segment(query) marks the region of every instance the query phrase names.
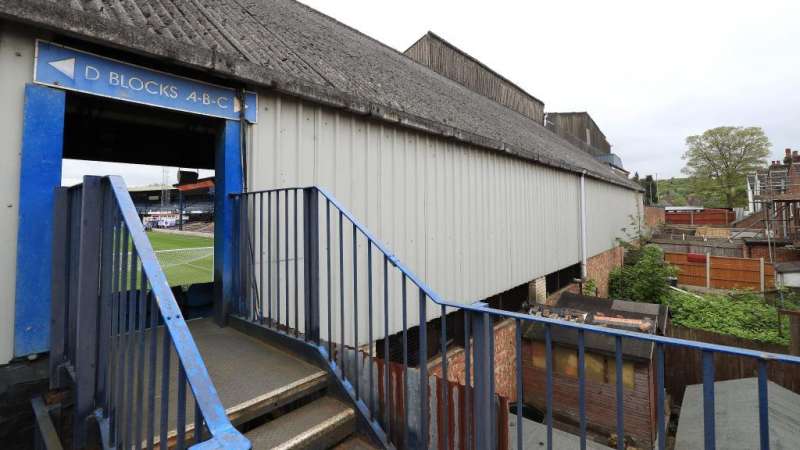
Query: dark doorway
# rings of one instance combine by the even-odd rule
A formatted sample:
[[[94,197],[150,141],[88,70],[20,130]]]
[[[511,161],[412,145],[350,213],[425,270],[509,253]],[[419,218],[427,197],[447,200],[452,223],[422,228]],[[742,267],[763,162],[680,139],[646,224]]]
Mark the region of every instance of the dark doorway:
[[[179,112],[69,92],[67,96],[66,104],[63,158],[74,159],[210,169],[214,169],[215,141],[221,125],[221,119]]]
[[[224,120],[70,92],[66,95],[63,160],[69,160],[72,178],[84,167],[90,175],[91,165],[99,162],[112,163],[113,171],[102,175],[121,175],[125,180],[140,217],[147,228],[152,246],[186,318],[209,315],[213,309],[213,274],[214,258],[213,197],[209,197],[209,187],[204,190],[203,214],[190,216],[190,212],[200,211],[198,189],[183,191],[181,186],[196,184],[197,178],[187,181],[185,172],[179,173],[178,168],[214,170],[219,137]],[[132,175],[136,169],[160,175],[151,183],[136,182]],[[203,217],[210,228],[190,231],[182,228],[189,225],[190,217]],[[213,177],[207,177],[213,195]]]

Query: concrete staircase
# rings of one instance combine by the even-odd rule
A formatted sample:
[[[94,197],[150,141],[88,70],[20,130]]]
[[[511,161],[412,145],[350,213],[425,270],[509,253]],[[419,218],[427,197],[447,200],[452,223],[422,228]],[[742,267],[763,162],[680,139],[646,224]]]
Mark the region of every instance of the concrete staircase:
[[[334,381],[326,371],[283,348],[275,346],[230,327],[219,328],[209,319],[200,319],[187,322],[232,423],[250,439],[254,449],[327,449],[354,450],[379,448],[367,436],[359,434],[356,409],[345,396],[339,394]],[[192,424],[194,418],[188,417],[187,423]],[[194,430],[188,429],[189,436]]]

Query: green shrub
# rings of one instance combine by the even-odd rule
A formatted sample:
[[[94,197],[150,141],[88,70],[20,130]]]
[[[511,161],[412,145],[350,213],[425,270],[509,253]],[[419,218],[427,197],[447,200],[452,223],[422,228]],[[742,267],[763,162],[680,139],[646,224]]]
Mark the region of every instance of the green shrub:
[[[731,295],[708,294],[698,298],[692,295],[672,291],[665,299],[664,303],[670,306],[673,324],[682,326],[725,334],[747,339],[783,345],[788,345],[789,337],[788,324],[785,319],[780,325],[783,329],[781,336],[778,331],[779,324],[776,307],[766,303],[759,295],[752,293],[738,293]]]
[[[664,262],[662,250],[656,245],[645,245],[641,249],[638,259],[635,264],[627,265],[612,270],[609,277],[609,291],[611,298],[625,299],[634,301],[660,303],[669,292],[668,277],[677,275],[677,269]]]
[[[582,286],[582,295],[589,296],[596,296],[598,291],[597,290],[597,285],[594,279],[587,279]]]

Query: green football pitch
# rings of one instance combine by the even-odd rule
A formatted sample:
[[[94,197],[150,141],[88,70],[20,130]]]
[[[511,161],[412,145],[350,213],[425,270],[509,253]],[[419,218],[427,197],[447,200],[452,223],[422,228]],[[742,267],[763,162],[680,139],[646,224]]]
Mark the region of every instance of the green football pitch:
[[[186,285],[213,281],[213,238],[189,235],[184,235],[160,232],[147,232],[148,236],[161,266],[164,271],[170,286]]]

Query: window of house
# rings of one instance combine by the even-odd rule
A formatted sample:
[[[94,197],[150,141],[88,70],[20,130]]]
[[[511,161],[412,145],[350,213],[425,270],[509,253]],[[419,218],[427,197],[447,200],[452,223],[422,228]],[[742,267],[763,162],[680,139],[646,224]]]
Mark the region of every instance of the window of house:
[[[587,379],[597,383],[616,384],[616,373],[615,358],[594,353],[585,352],[585,367]],[[578,378],[578,357],[577,350],[561,347],[553,346],[553,373],[574,378]],[[533,366],[542,370],[546,370],[546,350],[543,342],[533,342]],[[623,361],[622,371],[623,375],[623,387],[628,388],[634,388],[634,364],[629,361]]]

